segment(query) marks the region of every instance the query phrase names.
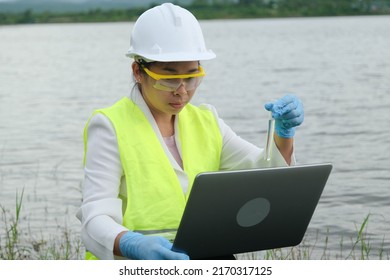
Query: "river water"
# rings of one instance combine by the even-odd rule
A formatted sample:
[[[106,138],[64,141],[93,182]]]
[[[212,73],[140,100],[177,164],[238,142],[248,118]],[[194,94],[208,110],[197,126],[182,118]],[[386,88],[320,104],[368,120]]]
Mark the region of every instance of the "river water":
[[[257,145],[264,146],[267,122],[263,104],[267,101],[293,91],[303,101],[305,108],[305,123],[297,129],[295,144],[296,157],[300,164],[330,162],[334,163],[334,168],[308,229],[306,242],[314,246],[312,258],[329,258],[342,258],[347,255],[366,216],[370,215],[365,231],[372,258],[390,254],[390,16],[370,17],[305,18],[201,21],[207,44],[217,55],[217,59],[203,63],[207,76],[198,91],[193,103],[207,102],[214,105],[223,119],[241,136]],[[81,226],[74,215],[81,202],[83,145],[82,132],[86,121],[94,109],[110,105],[131,91],[130,62],[124,55],[128,47],[132,23],[95,23],[91,24],[67,24],[0,26],[0,205],[13,213],[17,194],[24,194],[20,225],[25,235],[34,239],[56,238],[65,228],[77,237]]]

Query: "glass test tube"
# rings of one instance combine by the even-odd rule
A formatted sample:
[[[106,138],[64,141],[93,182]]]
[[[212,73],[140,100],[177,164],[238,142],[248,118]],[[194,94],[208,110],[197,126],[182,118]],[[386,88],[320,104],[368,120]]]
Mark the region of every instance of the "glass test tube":
[[[264,159],[268,161],[269,161],[271,157],[270,152],[271,154],[271,148],[273,139],[274,131],[275,120],[272,117],[272,112],[269,112],[268,125],[267,135],[266,140],[266,144],[264,154]]]

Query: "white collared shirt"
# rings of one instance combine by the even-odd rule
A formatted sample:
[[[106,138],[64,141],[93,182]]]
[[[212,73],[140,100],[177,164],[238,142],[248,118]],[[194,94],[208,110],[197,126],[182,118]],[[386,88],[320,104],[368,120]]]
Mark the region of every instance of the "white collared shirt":
[[[88,134],[84,184],[83,189],[83,202],[77,214],[78,219],[82,222],[81,236],[87,250],[92,253],[100,259],[114,259],[113,248],[115,239],[120,232],[129,230],[122,225],[123,214],[122,209],[122,200],[118,196],[127,197],[126,184],[119,156],[118,147],[115,131],[109,119],[101,114],[96,114],[91,119],[88,126]],[[267,161],[263,159],[263,150],[237,136],[225,122],[219,118],[215,108],[210,105],[200,105],[212,111],[218,121],[223,141],[220,170],[228,170],[283,166],[288,165],[273,142],[271,149],[271,160]],[[133,93],[131,98],[144,114],[152,126],[161,144],[173,167],[185,194],[187,190],[188,177],[170,151],[149,109],[137,88]],[[175,140],[179,154],[181,153],[180,141],[175,134]],[[178,118],[175,118],[175,131],[177,131]],[[295,165],[295,159],[293,154],[291,164]]]

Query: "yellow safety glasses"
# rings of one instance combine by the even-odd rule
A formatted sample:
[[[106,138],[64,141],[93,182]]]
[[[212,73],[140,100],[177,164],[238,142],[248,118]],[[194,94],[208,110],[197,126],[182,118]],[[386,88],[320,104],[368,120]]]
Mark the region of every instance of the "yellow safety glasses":
[[[158,90],[165,91],[173,92],[177,91],[180,86],[184,85],[186,91],[190,91],[196,89],[202,81],[203,76],[205,76],[205,72],[201,66],[199,66],[199,72],[195,73],[188,74],[170,75],[164,75],[155,73],[151,71],[142,65],[142,68],[147,74],[149,76],[156,81],[153,87]]]

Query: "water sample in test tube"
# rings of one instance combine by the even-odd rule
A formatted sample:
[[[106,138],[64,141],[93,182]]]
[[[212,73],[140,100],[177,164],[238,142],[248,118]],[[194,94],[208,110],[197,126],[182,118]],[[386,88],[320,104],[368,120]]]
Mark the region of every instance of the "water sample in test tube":
[[[267,133],[265,149],[264,154],[264,159],[267,161],[269,161],[271,157],[270,152],[271,154],[271,150],[273,139],[274,131],[275,121],[272,117],[272,112],[269,112],[268,122],[268,126]]]

